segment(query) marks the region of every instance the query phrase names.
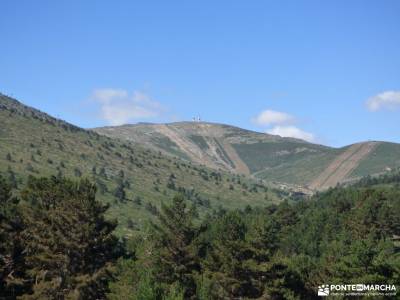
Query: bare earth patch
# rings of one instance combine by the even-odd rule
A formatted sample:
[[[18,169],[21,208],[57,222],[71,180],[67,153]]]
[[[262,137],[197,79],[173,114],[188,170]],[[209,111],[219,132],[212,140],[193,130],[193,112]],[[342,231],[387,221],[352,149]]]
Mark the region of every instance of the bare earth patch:
[[[321,190],[329,188],[334,186],[344,180],[359,164],[369,153],[375,149],[379,142],[368,142],[364,143],[358,143],[351,146],[344,152],[338,156],[335,160],[331,162],[325,170],[316,178],[309,184],[309,187],[314,190]]]

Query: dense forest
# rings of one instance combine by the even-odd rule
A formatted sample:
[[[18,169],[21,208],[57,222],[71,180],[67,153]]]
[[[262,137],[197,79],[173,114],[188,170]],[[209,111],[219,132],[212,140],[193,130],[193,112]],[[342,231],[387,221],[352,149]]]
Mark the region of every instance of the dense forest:
[[[149,223],[139,235],[129,238],[117,238],[113,232],[118,224],[104,216],[108,207],[95,199],[96,186],[87,180],[73,181],[60,177],[39,178],[31,177],[21,191],[16,193],[9,178],[0,177],[0,299],[315,299],[318,284],[369,283],[395,284],[400,282],[400,199],[399,176],[374,179],[368,178],[353,186],[335,188],[315,195],[308,200],[284,202],[278,205],[238,210],[220,209],[201,218],[194,207],[180,193],[158,211],[156,220]]]

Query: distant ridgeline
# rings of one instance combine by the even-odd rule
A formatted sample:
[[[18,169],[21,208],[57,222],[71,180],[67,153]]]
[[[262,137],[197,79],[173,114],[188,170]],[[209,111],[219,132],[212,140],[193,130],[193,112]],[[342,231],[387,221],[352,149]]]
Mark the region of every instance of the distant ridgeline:
[[[228,125],[195,121],[197,122],[182,122],[166,124],[139,124],[97,128],[93,129],[98,133],[139,144],[155,150],[193,162],[203,164],[211,168],[224,170],[235,173],[249,175],[271,182],[299,185],[310,190],[324,190],[338,184],[356,180],[364,176],[385,173],[396,167],[400,167],[400,144],[385,142],[370,141],[358,143],[340,148],[334,148],[310,143],[302,140],[255,132]]]

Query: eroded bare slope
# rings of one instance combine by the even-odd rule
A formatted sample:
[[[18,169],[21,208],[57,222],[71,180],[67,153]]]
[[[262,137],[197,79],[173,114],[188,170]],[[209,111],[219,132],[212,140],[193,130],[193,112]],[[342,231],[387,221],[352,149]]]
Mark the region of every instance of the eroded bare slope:
[[[350,173],[358,166],[360,162],[368,156],[375,148],[380,142],[366,142],[364,143],[359,143],[351,145],[348,149],[338,156],[335,160],[331,162],[328,166],[317,178],[311,182],[310,187],[311,189],[318,190],[326,189],[332,187],[341,182],[345,180]]]

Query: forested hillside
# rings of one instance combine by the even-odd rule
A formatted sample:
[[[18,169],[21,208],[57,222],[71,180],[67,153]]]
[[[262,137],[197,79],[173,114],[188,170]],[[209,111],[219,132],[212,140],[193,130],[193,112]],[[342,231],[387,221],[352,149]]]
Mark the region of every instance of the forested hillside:
[[[284,203],[256,209],[249,207],[243,210],[219,210],[201,221],[191,206],[191,202],[181,194],[176,195],[170,205],[163,204],[156,221],[134,238],[117,239],[113,234],[116,223],[103,218],[107,207],[95,200],[95,186],[85,180],[75,182],[60,178],[30,178],[18,198],[12,196],[11,186],[4,179],[0,178],[0,298],[13,299],[242,299],[317,299],[317,287],[322,284],[364,283],[369,284],[398,284],[400,271],[400,195],[398,173],[390,177],[379,178],[372,182],[363,181],[358,185],[346,188],[336,188],[314,196],[312,199],[294,204]]]
[[[131,234],[141,229],[146,220],[153,218],[157,215],[162,202],[169,201],[178,192],[185,194],[200,215],[225,207],[236,208],[276,203],[281,198],[274,189],[259,181],[240,175],[212,169],[174,157],[167,156],[160,152],[144,148],[129,142],[102,136],[92,131],[85,130],[26,106],[11,98],[0,94],[0,173],[10,180],[17,189],[25,184],[28,176],[64,176],[77,179],[88,178],[97,185],[97,197],[103,202],[111,205],[107,213],[112,218],[119,218],[119,234]]]
[[[158,299],[180,295],[177,299],[312,299],[317,298],[317,287],[322,284],[365,283],[398,284],[400,277],[400,195],[398,174],[388,186],[370,185],[361,187],[335,188],[294,205],[283,203],[277,206],[273,205],[261,210],[229,211],[211,216],[199,226],[193,226],[193,218],[186,209],[183,198],[175,198],[173,207],[164,207],[160,219],[163,227],[154,226],[150,239],[142,246],[136,245],[137,260],[120,260],[118,270],[118,281],[111,285],[111,299],[117,299],[120,292],[128,299],[140,299],[146,294]]]

